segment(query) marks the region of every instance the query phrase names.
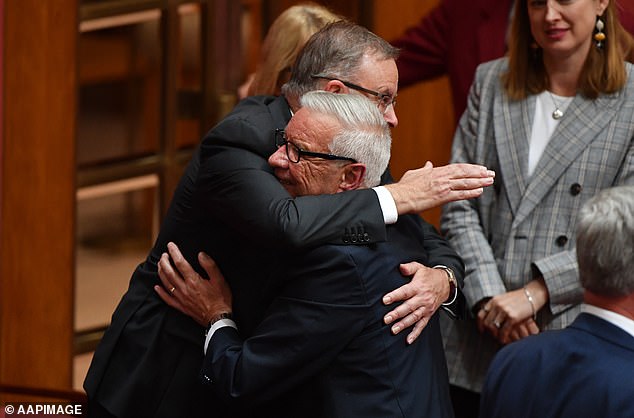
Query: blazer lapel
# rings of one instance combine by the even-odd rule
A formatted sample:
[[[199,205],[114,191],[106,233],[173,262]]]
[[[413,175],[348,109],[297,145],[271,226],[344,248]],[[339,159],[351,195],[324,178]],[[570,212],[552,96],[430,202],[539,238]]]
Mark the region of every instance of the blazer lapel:
[[[526,188],[526,182],[528,146],[529,137],[532,127],[532,118],[535,108],[535,98],[531,97],[527,100],[509,102],[505,95],[499,94],[496,98],[494,105],[494,133],[502,178],[506,193],[509,199],[509,206],[514,217],[519,206]]]
[[[618,93],[613,95],[599,97],[597,100],[585,100],[579,95],[570,103],[565,115],[555,130],[538,163],[523,195],[514,222],[514,226],[523,221],[545,196],[569,167],[579,156],[591,142],[597,140],[615,115],[622,99]],[[531,102],[534,104],[535,100],[534,95]],[[534,107],[530,111],[534,114]]]

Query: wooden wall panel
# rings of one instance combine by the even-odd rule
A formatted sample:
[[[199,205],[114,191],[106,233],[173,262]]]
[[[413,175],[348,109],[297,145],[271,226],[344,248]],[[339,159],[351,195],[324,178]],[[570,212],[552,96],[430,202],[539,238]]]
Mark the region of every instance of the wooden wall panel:
[[[1,199],[3,187],[2,189],[3,157],[3,122],[4,116],[3,101],[4,95],[3,91],[4,79],[4,0],[0,0],[0,199]],[[0,238],[2,235],[2,205],[0,200]],[[0,320],[0,336],[2,324]],[[0,276],[0,290],[2,280]],[[0,245],[0,255],[2,249]],[[1,258],[0,260],[0,266],[1,264]]]
[[[76,85],[77,0],[4,0],[4,30],[3,49],[4,55],[2,85],[4,96],[4,107],[2,115],[2,160],[0,205],[1,209],[0,272],[0,383],[52,388],[71,388],[72,353],[74,238],[74,205]]]
[[[399,92],[396,112],[400,123],[393,131],[393,142],[391,164],[392,174],[396,180],[408,169],[420,167],[428,160],[435,165],[443,165],[449,162],[451,143],[455,126],[448,79],[444,77],[439,79],[417,84]],[[387,40],[397,37],[409,26],[414,24],[434,6],[438,3],[438,0],[392,0],[392,1],[374,1],[374,12],[373,31]],[[425,212],[424,217],[431,223],[438,225],[440,208]]]
[[[395,174],[401,174],[407,169],[422,165],[426,160],[430,160],[435,164],[443,164],[447,162],[450,150],[446,146],[451,140],[454,128],[454,121],[448,79],[443,77],[438,79],[420,83],[399,91],[397,110],[400,125],[394,130],[395,146],[393,154]],[[375,2],[375,16],[382,16],[374,22],[374,32],[386,39],[390,40],[398,36],[409,26],[417,23],[439,0],[393,0],[390,5],[383,2]]]

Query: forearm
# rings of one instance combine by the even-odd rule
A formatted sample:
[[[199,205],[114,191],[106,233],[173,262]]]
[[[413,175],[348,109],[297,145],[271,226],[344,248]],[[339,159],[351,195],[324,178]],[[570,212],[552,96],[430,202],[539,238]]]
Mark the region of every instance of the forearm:
[[[342,243],[344,236],[353,229],[372,242],[385,240],[385,225],[377,196],[373,190],[361,190],[333,195],[309,196],[292,199],[270,171],[264,159],[254,154],[232,148],[220,148],[206,158],[201,166],[201,173],[197,183],[199,192],[197,198],[206,213],[210,213],[245,235],[284,247],[307,247],[327,242]]]
[[[243,341],[236,330],[227,326],[217,331],[210,340],[203,368],[203,375],[214,384],[214,390],[224,398],[254,404],[269,401],[301,385],[329,364],[332,360],[349,342],[354,335],[359,332],[366,311],[364,307],[343,306],[329,305],[326,313],[323,305],[314,305],[295,300],[278,300],[252,337]]]

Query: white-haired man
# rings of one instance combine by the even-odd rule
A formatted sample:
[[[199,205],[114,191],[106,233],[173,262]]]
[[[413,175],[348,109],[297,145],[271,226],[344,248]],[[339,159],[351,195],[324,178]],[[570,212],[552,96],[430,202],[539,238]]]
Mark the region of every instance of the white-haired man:
[[[159,264],[159,273],[166,289],[176,288],[170,293],[157,286],[157,290],[165,302],[197,319],[202,324],[213,317],[207,339],[203,373],[217,393],[232,401],[236,412],[261,417],[382,417],[452,417],[447,372],[437,314],[433,315],[418,339],[409,345],[393,334],[382,318],[390,309],[383,304],[382,296],[403,281],[398,265],[411,259],[427,265],[429,256],[422,243],[422,221],[416,215],[401,216],[397,223],[388,227],[386,242],[364,245],[324,245],[302,252],[287,252],[275,266],[268,287],[276,296],[261,322],[248,339],[242,339],[233,320],[225,318],[232,312],[231,293],[220,273],[208,259],[201,262],[211,277],[209,281],[194,277],[194,271],[187,271],[185,280],[175,273],[165,253]],[[391,143],[389,129],[375,105],[362,96],[312,92],[302,96],[302,107],[292,118],[285,131],[278,134],[278,149],[268,160],[276,176],[292,196],[331,194],[376,186],[389,160]],[[178,268],[184,267],[182,257],[172,245],[169,250]]]

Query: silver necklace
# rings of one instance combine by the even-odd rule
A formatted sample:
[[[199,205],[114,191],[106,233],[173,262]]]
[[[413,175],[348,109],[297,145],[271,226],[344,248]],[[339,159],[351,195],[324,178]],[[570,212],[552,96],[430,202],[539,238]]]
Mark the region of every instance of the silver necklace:
[[[549,90],[548,92],[555,106],[555,110],[553,111],[551,115],[553,119],[558,120],[562,117],[563,117],[564,113],[560,108],[561,104],[556,101],[553,95]]]

